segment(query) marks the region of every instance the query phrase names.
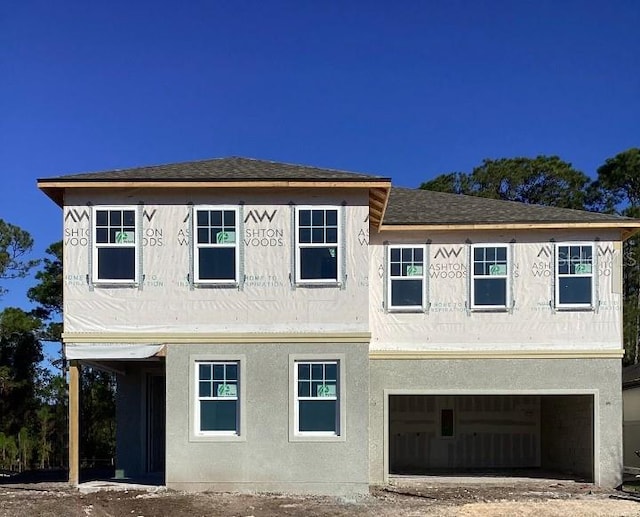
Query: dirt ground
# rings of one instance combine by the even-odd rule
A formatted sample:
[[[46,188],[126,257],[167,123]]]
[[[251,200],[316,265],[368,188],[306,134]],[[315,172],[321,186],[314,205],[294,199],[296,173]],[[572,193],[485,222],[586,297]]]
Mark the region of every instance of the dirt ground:
[[[248,494],[213,493],[193,494],[171,491],[158,487],[145,490],[133,490],[124,486],[85,493],[62,483],[0,484],[0,517],[33,516],[63,517],[68,516],[98,517],[109,516],[223,516],[227,517],[315,516],[493,516],[640,516],[640,502],[610,497],[614,492],[599,490],[592,485],[570,482],[534,481],[493,484],[489,482],[462,484],[409,481],[395,482],[389,486],[372,488],[370,496],[358,498],[301,497],[275,494],[260,495]],[[82,491],[90,492],[93,488],[84,486]]]

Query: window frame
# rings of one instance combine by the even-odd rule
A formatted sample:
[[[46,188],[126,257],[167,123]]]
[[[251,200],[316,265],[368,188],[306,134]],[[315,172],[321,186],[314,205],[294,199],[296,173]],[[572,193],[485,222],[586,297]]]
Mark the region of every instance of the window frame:
[[[471,247],[469,270],[470,270],[470,308],[475,311],[508,311],[512,304],[511,294],[512,292],[512,259],[511,246],[503,243],[473,243]],[[475,250],[482,248],[503,248],[506,252],[506,273],[499,275],[476,275],[475,270]],[[505,280],[505,305],[494,305],[476,304],[475,300],[476,288],[475,283],[476,279],[482,279],[486,280],[492,278]]]
[[[289,354],[290,403],[289,428],[289,442],[302,441],[322,442],[331,441],[346,441],[346,413],[345,354]],[[305,363],[316,364],[320,363],[327,364],[335,363],[337,367],[336,392],[336,397],[331,399],[336,401],[336,431],[299,431],[299,420],[300,412],[298,403],[301,399],[298,395],[298,365]],[[320,400],[325,397],[313,397]],[[308,400],[306,396],[301,400]]]
[[[386,288],[387,310],[390,312],[424,312],[427,305],[427,291],[428,287],[427,282],[427,258],[427,246],[423,244],[389,244],[387,248],[386,269],[386,276],[387,284]],[[422,265],[422,274],[419,276],[392,276],[391,258],[393,249],[421,249],[423,254]],[[402,282],[410,279],[416,281],[419,277],[422,282],[422,303],[419,305],[402,305],[394,306],[392,300],[392,290],[394,281]],[[400,262],[402,265],[402,256]]]
[[[597,295],[596,291],[597,281],[596,283],[597,265],[597,246],[592,242],[560,242],[555,244],[554,249],[554,305],[556,310],[593,310],[596,304],[596,299]],[[586,274],[560,273],[560,248],[570,247],[591,248],[591,272]],[[590,286],[591,296],[589,302],[579,303],[560,303],[561,282],[561,278],[590,278]]]
[[[239,219],[240,215],[239,207],[234,205],[194,205],[193,210],[192,233],[192,248],[194,285],[221,286],[235,286],[239,284],[240,278],[240,241],[242,237],[239,232],[240,227],[240,223]],[[217,211],[221,212],[228,211],[233,211],[235,214],[235,224],[234,226],[236,237],[234,244],[203,243],[203,244],[198,243],[198,211]],[[234,279],[204,279],[200,278],[200,265],[199,250],[202,248],[233,248],[235,254]],[[224,213],[222,227],[225,228],[224,223]]]
[[[195,442],[202,441],[246,441],[247,428],[246,419],[246,393],[247,389],[246,360],[245,355],[194,354],[190,356],[189,408],[191,414],[189,420],[189,441]],[[199,392],[199,367],[202,364],[237,364],[237,396],[233,399],[237,401],[236,416],[236,431],[202,431],[200,425],[200,403],[202,399]],[[204,400],[223,400],[229,397],[205,397]]]
[[[342,249],[344,245],[343,224],[341,214],[341,207],[336,205],[303,205],[295,207],[294,230],[295,280],[296,285],[319,285],[340,286],[343,276],[342,253]],[[299,238],[300,220],[300,213],[304,211],[312,211],[315,210],[324,210],[326,219],[326,211],[331,210],[336,211],[336,223],[337,239],[335,244],[323,242],[321,243],[301,243]],[[302,269],[302,249],[315,248],[332,248],[336,247],[336,278],[305,279],[301,277]],[[324,227],[326,230],[326,222]]]
[[[134,286],[139,285],[141,276],[139,269],[141,250],[141,226],[142,222],[138,212],[138,207],[134,205],[96,205],[91,207],[91,214],[92,218],[91,223],[91,283],[98,286],[103,285]],[[134,215],[134,243],[97,243],[97,213],[100,211],[107,211],[109,219],[111,211],[132,211]],[[121,279],[111,279],[99,278],[99,249],[114,248],[134,248],[133,278]],[[121,227],[125,226],[123,221]],[[107,228],[111,227],[110,223]]]

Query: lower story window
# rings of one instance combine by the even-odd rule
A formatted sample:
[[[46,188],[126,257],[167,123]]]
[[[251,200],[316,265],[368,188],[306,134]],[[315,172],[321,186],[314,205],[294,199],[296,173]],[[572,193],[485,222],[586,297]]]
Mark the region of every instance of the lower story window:
[[[340,434],[339,424],[340,420],[339,410],[339,361],[299,361],[295,365],[296,403],[296,434],[307,434],[336,436]]]
[[[239,394],[240,387],[239,366],[238,361],[210,362],[196,362],[196,377],[198,397],[196,411],[196,433],[202,435],[238,435],[240,427]]]

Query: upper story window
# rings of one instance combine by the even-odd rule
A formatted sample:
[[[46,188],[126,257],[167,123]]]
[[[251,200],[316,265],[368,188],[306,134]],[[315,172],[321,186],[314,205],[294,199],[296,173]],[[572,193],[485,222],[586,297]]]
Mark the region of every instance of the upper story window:
[[[297,207],[296,212],[296,282],[307,283],[339,283],[340,274],[341,230],[339,219],[339,210],[335,207]]]
[[[237,207],[197,207],[195,211],[194,246],[194,274],[196,283],[209,283],[213,284],[236,283],[239,275],[237,222],[238,218]]]
[[[408,310],[423,310],[425,303],[426,270],[424,265],[425,251],[425,246],[390,246],[388,256],[388,290],[387,297],[389,309]]]
[[[509,251],[506,245],[482,245],[472,245],[471,307],[475,309],[506,309],[509,304]]]
[[[557,308],[593,308],[594,292],[594,246],[590,244],[570,244],[557,244],[555,262],[556,266],[555,297]]]
[[[94,283],[136,283],[138,279],[138,261],[139,245],[137,237],[138,221],[137,212],[134,207],[93,207],[93,266],[92,277]]]

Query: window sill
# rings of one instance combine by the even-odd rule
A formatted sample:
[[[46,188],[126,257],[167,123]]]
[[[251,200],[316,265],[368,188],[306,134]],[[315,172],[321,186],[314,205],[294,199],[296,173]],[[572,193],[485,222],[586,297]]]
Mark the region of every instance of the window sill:
[[[339,435],[317,434],[311,433],[303,433],[297,434],[292,432],[289,437],[289,442],[345,442],[347,437],[343,434]]]
[[[231,282],[194,282],[193,284],[194,288],[203,289],[234,289],[239,287],[239,283],[235,281]]]
[[[470,308],[471,312],[478,313],[508,313],[511,309],[507,307],[486,307],[478,306],[476,307],[472,307]]]
[[[561,312],[595,312],[595,307],[591,305],[587,306],[554,306],[554,310]]]
[[[189,442],[246,442],[246,435],[228,434],[204,434],[202,435],[193,435],[189,437]]]
[[[420,307],[406,307],[408,308],[400,307],[391,307],[387,309],[388,314],[389,313],[404,313],[423,314],[427,312],[426,308]]]
[[[304,281],[299,281],[295,283],[295,287],[302,288],[338,288],[342,287],[343,283],[336,281],[324,281],[320,282]]]
[[[100,288],[136,288],[140,286],[140,283],[135,281],[123,281],[125,282],[100,280],[97,281],[93,280],[92,283],[93,287]]]

